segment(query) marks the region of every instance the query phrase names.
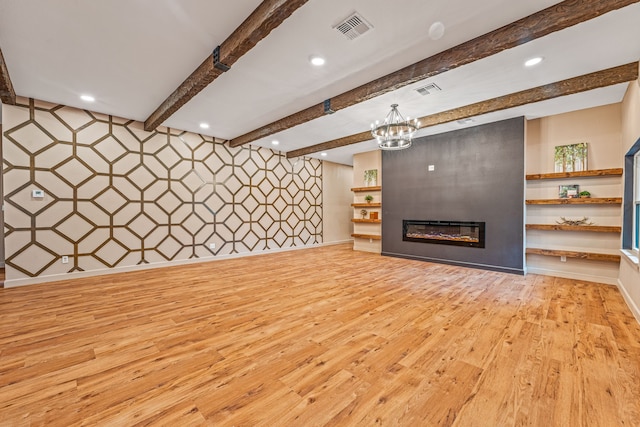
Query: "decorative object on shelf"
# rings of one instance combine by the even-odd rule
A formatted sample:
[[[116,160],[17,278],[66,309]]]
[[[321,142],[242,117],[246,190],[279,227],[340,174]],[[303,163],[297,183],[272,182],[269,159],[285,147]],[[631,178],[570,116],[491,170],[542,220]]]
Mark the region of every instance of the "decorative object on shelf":
[[[409,118],[405,119],[399,112],[397,108],[399,104],[392,104],[390,111],[381,125],[378,120],[371,124],[371,134],[377,140],[379,148],[383,150],[399,150],[411,147],[413,135],[419,127],[420,123],[418,119],[410,120]]]
[[[579,197],[582,198],[589,198],[591,197],[591,193],[588,191],[584,190],[579,193]]]
[[[587,143],[580,143],[578,144],[574,144],[555,147],[554,162],[555,160],[555,172],[571,172],[584,171],[588,170],[587,164],[588,156],[588,147]]]
[[[374,220],[378,219],[378,214],[380,213],[376,212],[370,212],[369,214],[369,218]]]
[[[362,209],[360,212],[360,213],[362,217],[362,219],[366,219],[366,216],[368,211],[366,209]]]
[[[364,182],[367,187],[377,186],[377,179],[378,173],[377,175],[378,170],[377,169],[373,169],[371,170],[365,170],[364,175]]]
[[[373,200],[373,196],[369,195],[366,195],[364,199],[367,203],[371,203]]]
[[[579,196],[579,185],[559,185],[559,198],[578,198]]]
[[[573,220],[567,219],[564,217],[560,217],[561,221],[556,221],[557,224],[566,225],[579,226],[581,225],[590,226],[595,224],[591,222],[588,222],[589,218],[587,217],[583,217],[582,219],[578,220]]]

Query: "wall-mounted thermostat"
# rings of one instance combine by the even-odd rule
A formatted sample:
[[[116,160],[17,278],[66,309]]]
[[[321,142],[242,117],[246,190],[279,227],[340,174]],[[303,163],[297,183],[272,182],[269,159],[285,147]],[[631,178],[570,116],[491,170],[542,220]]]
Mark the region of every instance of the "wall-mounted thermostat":
[[[36,189],[34,190],[32,190],[32,197],[35,198],[44,198],[45,194],[44,195],[44,190]]]

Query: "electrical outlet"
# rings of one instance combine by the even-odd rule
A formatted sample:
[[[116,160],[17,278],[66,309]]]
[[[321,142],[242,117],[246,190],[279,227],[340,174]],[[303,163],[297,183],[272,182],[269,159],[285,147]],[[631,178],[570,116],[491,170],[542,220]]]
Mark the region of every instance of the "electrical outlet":
[[[210,243],[209,245],[209,249],[213,250],[214,248],[215,250],[216,244],[214,243]]]
[[[560,261],[562,262],[566,262],[567,260],[566,256],[562,255],[561,257],[560,255]]]
[[[435,165],[428,165],[428,171],[435,171]]]
[[[67,264],[69,261],[69,257],[67,256],[62,256],[61,262],[64,264]]]

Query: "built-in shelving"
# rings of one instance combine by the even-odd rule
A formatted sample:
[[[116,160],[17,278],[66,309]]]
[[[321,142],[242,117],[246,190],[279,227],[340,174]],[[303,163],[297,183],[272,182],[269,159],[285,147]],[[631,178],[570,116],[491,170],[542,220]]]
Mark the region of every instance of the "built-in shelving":
[[[381,191],[381,186],[371,186],[367,187],[357,187],[351,188],[351,191],[354,192],[368,192]]]
[[[381,236],[380,235],[364,234],[354,234],[356,233],[350,235],[352,236],[350,237],[367,239],[376,240],[381,240]]]
[[[380,208],[382,204],[380,202],[376,203],[368,203],[364,202],[366,203],[352,203],[351,205],[352,207],[363,208]]]
[[[574,198],[540,199],[534,199],[526,200],[526,205],[569,205],[600,204],[622,204],[622,198],[618,197],[600,198],[592,198]]]
[[[382,222],[381,219],[366,219],[354,218],[353,217],[352,222],[357,223],[374,223],[378,224]]]
[[[560,172],[554,173],[534,174],[526,175],[527,180],[556,179],[574,178],[581,177],[592,177],[615,176],[622,176],[623,172],[623,168],[613,168],[611,169],[605,169],[593,170],[574,172]]]
[[[622,227],[618,226],[576,225],[552,224],[526,224],[526,230],[545,230],[568,231],[581,231],[603,233],[620,233]]]
[[[620,255],[608,253],[604,247],[614,238],[621,233],[621,226],[596,225],[540,224],[536,222],[525,226],[527,231],[538,230],[542,233],[573,232],[587,232],[597,234],[589,238],[588,246],[581,240],[568,235],[552,237],[548,234],[531,235],[531,242],[540,242],[531,245],[543,247],[528,247],[525,251],[527,255],[535,255],[549,257],[559,257],[565,262],[568,258],[587,261],[616,263],[620,261]],[[584,197],[580,198],[526,199],[526,205],[537,205],[535,214],[550,216],[555,209],[559,209],[563,206],[577,206],[570,211],[581,211],[591,208],[591,213],[595,215],[593,209],[598,210],[600,205],[608,213],[607,206],[622,205],[622,197]],[[531,189],[550,189],[557,184],[553,180],[609,178],[620,178],[623,174],[623,168],[614,168],[572,172],[564,172],[533,174],[525,175]],[[573,267],[562,267],[568,271],[575,271],[577,275],[582,273]],[[544,242],[556,242],[547,244],[557,247],[555,249],[545,248]],[[547,183],[533,183],[537,180],[549,180]],[[532,262],[534,268],[543,261]],[[560,249],[566,245],[567,249]],[[609,179],[608,183],[614,182]],[[579,246],[569,246],[573,244]]]
[[[575,258],[594,261],[616,262],[620,262],[620,255],[596,253],[591,252],[573,251],[551,249],[533,248],[527,248],[525,253],[530,254],[549,256],[562,256],[570,258]]]

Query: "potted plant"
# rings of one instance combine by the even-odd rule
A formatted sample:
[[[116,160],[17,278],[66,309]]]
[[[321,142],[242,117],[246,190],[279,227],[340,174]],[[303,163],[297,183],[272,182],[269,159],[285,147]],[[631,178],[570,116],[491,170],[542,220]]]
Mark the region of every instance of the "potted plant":
[[[364,199],[367,203],[371,203],[373,200],[373,196],[371,195],[366,195],[364,198]]]
[[[362,214],[362,219],[365,219],[367,214],[367,210],[366,209],[362,209],[360,212],[361,216]]]
[[[587,198],[591,197],[591,193],[590,192],[585,190],[580,192],[579,195],[580,198]]]

